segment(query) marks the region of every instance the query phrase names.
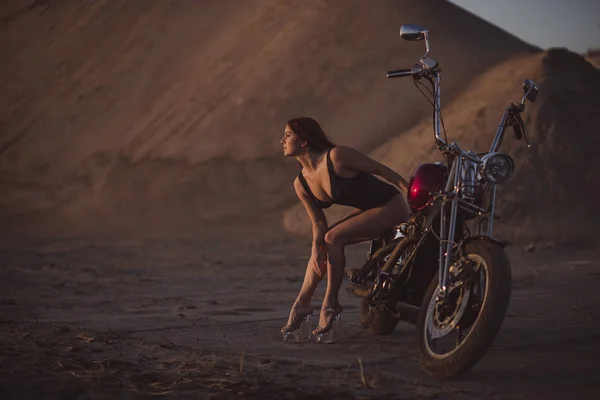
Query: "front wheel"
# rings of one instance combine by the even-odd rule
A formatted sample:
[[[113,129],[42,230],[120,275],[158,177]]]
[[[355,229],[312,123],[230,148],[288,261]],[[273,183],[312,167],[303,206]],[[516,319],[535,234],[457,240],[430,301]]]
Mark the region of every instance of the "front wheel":
[[[432,280],[425,294],[418,316],[416,335],[420,365],[427,374],[439,378],[450,378],[458,376],[473,367],[485,353],[500,330],[509,302],[511,290],[511,270],[508,258],[500,245],[489,240],[477,239],[465,244],[462,249],[462,255],[466,260],[454,284],[449,284],[446,302],[438,301],[439,285],[438,273]]]

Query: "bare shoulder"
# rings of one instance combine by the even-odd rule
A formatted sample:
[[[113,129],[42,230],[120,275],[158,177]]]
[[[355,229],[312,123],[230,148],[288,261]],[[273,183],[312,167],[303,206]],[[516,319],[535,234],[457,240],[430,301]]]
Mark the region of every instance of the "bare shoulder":
[[[361,152],[351,147],[347,146],[336,146],[331,150],[330,155],[331,159],[335,166],[343,168],[354,164],[353,161],[364,156]]]
[[[369,158],[359,151],[349,146],[336,146],[331,151],[331,160],[337,172],[344,170],[365,170],[365,162],[369,160]]]
[[[385,175],[390,169],[363,153],[350,147],[344,146],[340,146],[333,149],[331,153],[332,161],[337,172],[339,170],[341,171],[346,170],[361,171],[385,177]],[[396,177],[390,178],[390,182],[395,181]]]

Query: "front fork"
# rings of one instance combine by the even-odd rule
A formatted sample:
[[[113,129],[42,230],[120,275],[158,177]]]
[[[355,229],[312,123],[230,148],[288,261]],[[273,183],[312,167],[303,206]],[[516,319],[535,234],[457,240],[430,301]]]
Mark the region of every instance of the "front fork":
[[[448,273],[452,256],[452,250],[454,241],[457,215],[458,211],[458,187],[462,164],[460,156],[453,164],[445,190],[445,192],[450,195],[443,199],[440,208],[440,232],[439,255],[439,282],[440,288],[438,296],[441,300],[445,299],[447,293]],[[447,221],[446,211],[446,206],[449,201],[451,209],[449,225],[449,229],[446,229]]]
[[[439,300],[444,300],[448,293],[449,272],[454,252],[454,247],[458,245],[455,241],[458,214],[460,198],[461,183],[460,179],[463,167],[463,161],[463,155],[461,154],[454,160],[448,179],[444,194],[438,195],[443,198],[440,207],[440,223],[439,262],[439,281],[440,288],[438,296]],[[496,186],[492,185],[490,196],[490,203],[487,212],[487,235],[492,238],[493,220],[495,209]],[[451,215],[447,216],[446,209],[449,205]]]

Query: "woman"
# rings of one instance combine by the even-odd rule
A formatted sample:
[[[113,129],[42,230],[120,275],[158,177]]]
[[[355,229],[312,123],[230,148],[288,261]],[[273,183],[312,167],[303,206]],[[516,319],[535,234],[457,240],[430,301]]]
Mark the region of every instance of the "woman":
[[[397,173],[352,148],[334,145],[327,137],[318,123],[313,118],[303,117],[289,120],[285,128],[284,136],[281,142],[285,156],[294,158],[302,165],[302,170],[294,182],[294,188],[312,223],[312,250],[302,287],[291,309],[287,325],[281,329],[285,340],[288,335],[296,334],[302,323],[312,315],[311,298],[322,277],[327,273],[327,287],[320,314],[319,325],[312,333],[320,341],[326,333],[330,332],[335,321],[341,316],[342,308],[338,301],[338,293],[342,283],[345,264],[344,248],[348,245],[375,238],[391,227],[407,220],[409,216],[409,205],[397,188],[373,176],[378,175],[407,192],[408,182]],[[323,210],[334,204],[353,207],[359,210],[329,227]]]

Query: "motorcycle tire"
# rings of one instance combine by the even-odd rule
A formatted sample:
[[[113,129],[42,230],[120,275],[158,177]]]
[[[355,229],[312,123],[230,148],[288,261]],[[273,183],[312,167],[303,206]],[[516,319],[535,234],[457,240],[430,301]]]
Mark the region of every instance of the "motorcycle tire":
[[[360,323],[363,329],[370,333],[377,335],[386,335],[392,333],[401,319],[394,315],[389,311],[385,309],[381,309],[374,306],[371,306],[369,300],[362,300],[359,307],[360,319]]]
[[[446,355],[435,355],[430,350],[427,337],[428,333],[427,320],[431,301],[438,287],[439,277],[436,273],[426,292],[418,315],[416,335],[419,362],[423,371],[429,375],[436,378],[445,379],[457,377],[472,368],[486,352],[501,328],[509,303],[511,291],[511,267],[507,256],[500,245],[490,240],[479,239],[467,243],[463,248],[463,254],[467,256],[471,254],[479,256],[486,264],[486,290],[482,304],[476,317],[471,318],[472,327],[462,343]],[[465,318],[464,314],[459,323]]]

